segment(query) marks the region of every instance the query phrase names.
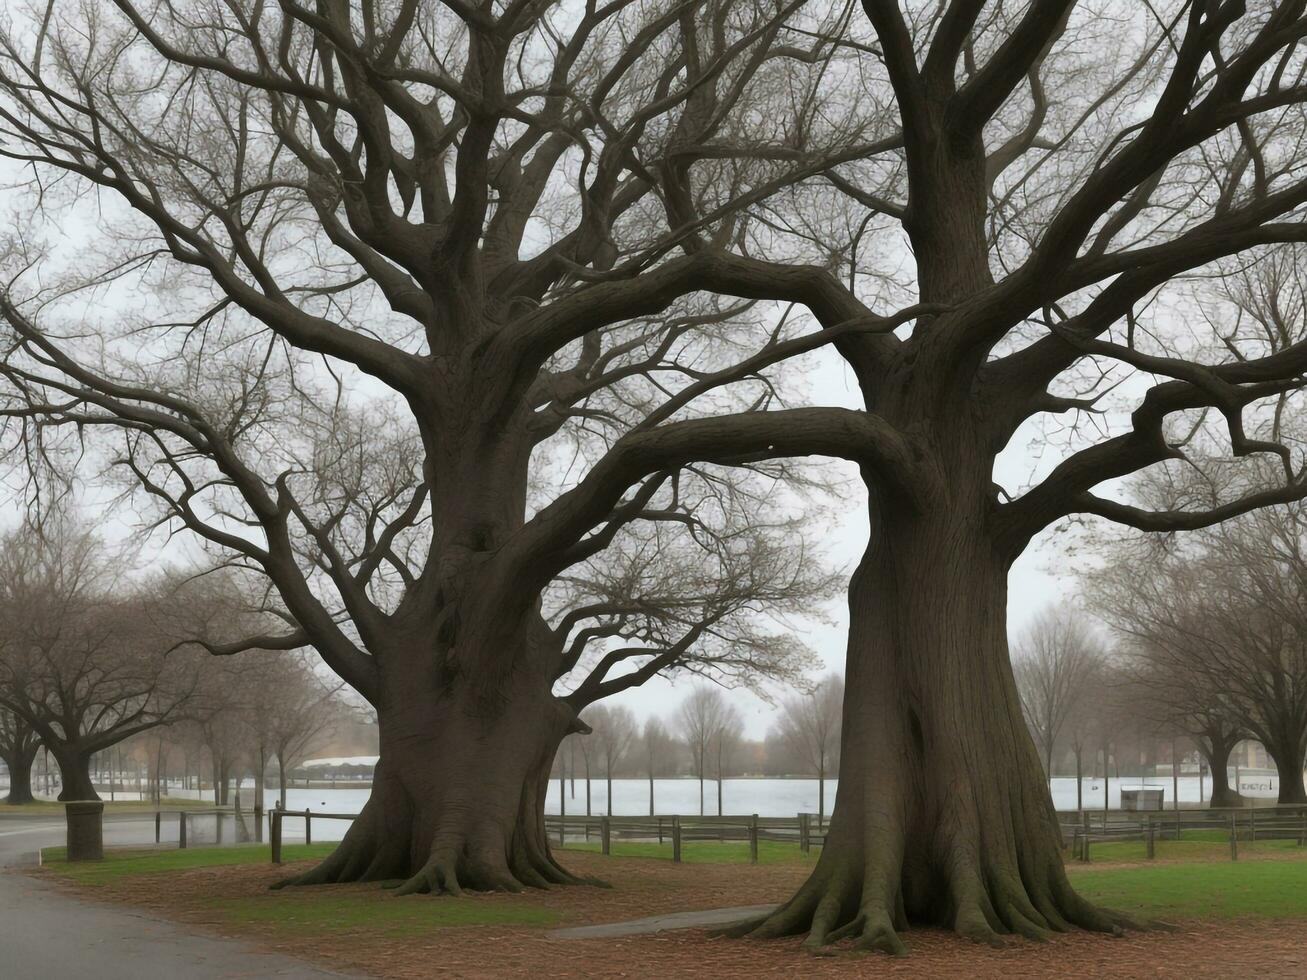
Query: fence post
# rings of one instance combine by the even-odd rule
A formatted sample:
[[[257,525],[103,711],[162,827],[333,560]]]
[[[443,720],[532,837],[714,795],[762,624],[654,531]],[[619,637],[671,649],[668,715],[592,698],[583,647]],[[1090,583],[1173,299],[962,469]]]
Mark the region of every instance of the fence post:
[[[1155,829],[1150,817],[1146,819],[1146,855],[1149,860],[1155,858]]]
[[[161,812],[156,810],[155,815],[154,827],[155,831],[155,843],[158,844],[161,840]]]
[[[1299,835],[1298,846],[1301,847],[1307,846],[1307,810],[1300,810],[1300,816],[1301,826]]]
[[[682,858],[682,838],[680,822],[678,814],[672,817],[672,835],[673,861],[677,863],[681,862]]]
[[[1256,839],[1255,809],[1250,808],[1249,811],[1250,835],[1250,841],[1255,843]]]
[[[310,846],[312,842],[311,829],[311,810],[307,807],[304,812],[305,814],[305,844]]]
[[[799,842],[801,853],[807,854],[810,850],[810,816],[805,813],[798,813]]]
[[[280,805],[270,813],[271,825],[271,860],[274,865],[281,863],[282,839],[282,819],[283,815]]]
[[[609,855],[611,847],[611,837],[610,818],[607,816],[601,816],[601,846],[602,854]]]
[[[1231,860],[1234,861],[1238,859],[1237,842],[1237,815],[1232,812],[1230,820],[1230,838]]]
[[[179,849],[187,849],[187,814],[184,810],[179,813]]]
[[[758,852],[759,848],[758,829],[758,816],[756,813],[751,816],[749,828],[749,838],[750,862],[754,864],[758,863]]]

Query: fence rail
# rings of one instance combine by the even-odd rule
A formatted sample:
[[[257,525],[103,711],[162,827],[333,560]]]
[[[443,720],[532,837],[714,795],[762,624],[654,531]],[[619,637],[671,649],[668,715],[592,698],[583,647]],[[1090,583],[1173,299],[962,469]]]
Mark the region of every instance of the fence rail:
[[[671,843],[673,862],[681,862],[684,844],[698,842],[748,842],[751,861],[757,862],[759,841],[772,841],[797,844],[802,852],[824,844],[828,823],[815,814],[801,813],[793,817],[762,817],[756,814],[712,816],[663,815],[649,816],[611,816],[545,815],[546,834],[563,846],[568,839],[589,841],[597,837],[603,854],[610,854],[613,840]]]
[[[1058,811],[1057,817],[1064,844],[1073,859],[1090,861],[1093,845],[1128,842],[1143,843],[1147,859],[1155,858],[1158,841],[1228,842],[1231,860],[1238,860],[1240,846],[1278,840],[1307,848],[1307,806],[1278,806],[1274,807],[1159,811]],[[830,821],[808,812],[789,817],[765,817],[754,814],[714,816],[682,815],[628,816],[545,815],[545,833],[559,844],[598,841],[601,853],[611,855],[614,842],[631,841],[670,843],[674,863],[684,861],[685,848],[703,842],[747,843],[751,862],[757,862],[761,841],[795,844],[803,854],[825,844]],[[311,845],[313,820],[355,820],[358,814],[273,809],[266,811],[272,863],[281,864],[285,821],[304,820],[304,842]],[[222,843],[223,818],[243,818],[243,812],[232,808],[154,810],[155,842],[160,844],[166,820],[177,818],[179,848],[186,848],[191,842],[190,825],[195,818],[216,818],[218,843]],[[263,842],[263,810],[253,811],[256,842]]]
[[[1092,844],[1136,842],[1145,844],[1145,854],[1148,859],[1155,858],[1157,841],[1182,841],[1187,833],[1192,841],[1229,842],[1231,860],[1237,860],[1240,843],[1291,841],[1302,847],[1307,845],[1307,806],[1277,806],[1276,807],[1134,812],[1130,811],[1099,811],[1059,812],[1058,817],[1064,843],[1068,845],[1073,857],[1083,862],[1090,860]]]

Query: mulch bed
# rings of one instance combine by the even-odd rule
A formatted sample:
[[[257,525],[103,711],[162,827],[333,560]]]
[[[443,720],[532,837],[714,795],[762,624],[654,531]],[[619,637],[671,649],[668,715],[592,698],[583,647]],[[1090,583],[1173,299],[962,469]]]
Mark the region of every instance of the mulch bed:
[[[428,934],[395,939],[378,936],[358,927],[292,937],[274,926],[233,924],[213,909],[214,900],[267,895],[267,885],[294,869],[259,865],[196,870],[134,877],[94,888],[95,899],[127,903],[307,960],[388,978],[480,977],[686,977],[745,978],[773,976],[954,978],[1105,977],[1111,978],[1212,977],[1307,978],[1307,935],[1301,922],[1187,922],[1176,932],[1143,932],[1116,939],[1082,933],[1067,934],[1044,944],[1013,939],[1000,949],[978,946],[939,930],[915,930],[905,935],[912,954],[904,958],[846,952],[827,957],[813,957],[799,949],[799,939],[762,942],[717,938],[697,929],[646,936],[585,940],[549,938],[547,929],[521,926],[478,926],[434,929]],[[668,912],[779,902],[788,896],[810,871],[802,865],[675,865],[669,862],[568,853],[563,862],[576,873],[605,877],[614,888],[576,887],[531,894],[532,902],[557,911],[562,926],[612,922]],[[481,903],[513,899],[485,894],[467,899]],[[451,901],[443,898],[384,899],[403,901]],[[377,886],[327,886],[373,891]]]

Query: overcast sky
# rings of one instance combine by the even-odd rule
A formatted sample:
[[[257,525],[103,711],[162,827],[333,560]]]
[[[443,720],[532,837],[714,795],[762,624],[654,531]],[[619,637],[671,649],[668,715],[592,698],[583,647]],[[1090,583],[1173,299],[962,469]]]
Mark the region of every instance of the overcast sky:
[[[1064,568],[1050,534],[1039,536],[1016,564],[1011,575],[1009,593],[1009,635],[1015,638],[1038,610],[1062,600],[1071,569]],[[841,525],[832,528],[826,544],[832,559],[851,573],[865,548],[868,531],[866,501],[853,464],[832,461],[830,465],[843,467],[858,494],[844,503]],[[862,407],[856,382],[842,360],[831,350],[818,359],[808,383],[815,401],[848,407]],[[1030,430],[1020,432],[1000,459],[995,479],[1011,492],[1021,487],[1034,474],[1042,474],[1060,458],[1057,453],[1035,454],[1029,444],[1035,433]],[[625,705],[641,716],[670,714],[698,679],[685,677],[678,681],[658,678],[642,686],[613,697],[608,703]],[[829,610],[833,623],[808,623],[807,642],[822,658],[828,670],[843,671],[848,620],[846,603],[839,601],[830,604]],[[762,738],[775,719],[775,707],[744,689],[729,692],[745,720],[747,738]],[[783,687],[772,687],[775,696],[786,692]]]

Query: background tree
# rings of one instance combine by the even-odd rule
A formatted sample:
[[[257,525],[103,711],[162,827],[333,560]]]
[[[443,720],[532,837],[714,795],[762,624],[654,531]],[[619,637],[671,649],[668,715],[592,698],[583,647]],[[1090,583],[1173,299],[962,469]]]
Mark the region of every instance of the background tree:
[[[108,554],[91,533],[62,520],[38,530],[22,528],[0,540],[0,596],[6,636],[0,667],[0,705],[29,724],[56,759],[62,775],[61,799],[98,799],[89,774],[90,758],[138,734],[175,721],[196,692],[195,662],[184,655],[168,656],[174,639],[162,626],[177,609],[171,589],[157,582],[131,592],[113,589]]]
[[[21,717],[9,711],[0,709],[0,761],[4,761],[9,777],[9,786],[5,802],[12,806],[34,802],[31,779],[31,771],[40,748],[40,741],[34,729]]]
[[[598,705],[587,712],[583,717],[592,730],[591,738],[597,745],[600,760],[604,768],[606,784],[606,809],[609,816],[613,815],[613,791],[612,780],[614,768],[621,765],[632,748],[639,733],[639,727],[633,714],[629,709],[619,706],[613,707]]]
[[[690,754],[693,774],[698,778],[700,814],[704,813],[704,786],[708,765],[720,734],[737,722],[737,717],[733,715],[733,709],[719,688],[706,685],[699,685],[692,689],[680,704],[677,714],[677,725],[680,735]]]
[[[728,701],[724,701],[723,708],[710,742],[710,750],[715,762],[715,777],[717,796],[717,812],[719,816],[724,814],[724,778],[728,768],[734,764],[734,756],[739,747],[743,734],[743,722],[737,708]]]
[[[1154,701],[1165,707],[1174,724],[1194,737],[1213,769],[1213,799],[1235,802],[1223,776],[1231,750],[1247,733],[1265,745],[1279,772],[1279,802],[1305,803],[1303,773],[1307,744],[1307,621],[1302,612],[1307,563],[1302,560],[1305,527],[1302,503],[1295,503],[1247,515],[1166,549],[1149,540],[1124,542],[1112,552],[1112,562],[1096,583],[1107,620],[1131,641],[1139,676]]]
[[[1027,722],[1044,757],[1046,776],[1052,780],[1054,752],[1079,704],[1094,695],[1092,684],[1098,675],[1097,667],[1103,656],[1102,646],[1094,635],[1092,626],[1083,616],[1067,611],[1046,610],[1038,616],[1019,641],[1013,656],[1013,666],[1017,687]]]
[[[674,754],[676,746],[675,740],[665,725],[659,718],[650,716],[645,722],[640,732],[639,749],[649,786],[649,815],[654,816],[656,812],[655,787],[655,778],[665,774]]]
[[[844,695],[843,677],[833,673],[824,678],[809,692],[796,693],[781,700],[778,724],[778,734],[806,769],[817,774],[818,783],[819,819],[825,821],[825,782],[828,772],[838,771],[838,751]]]

